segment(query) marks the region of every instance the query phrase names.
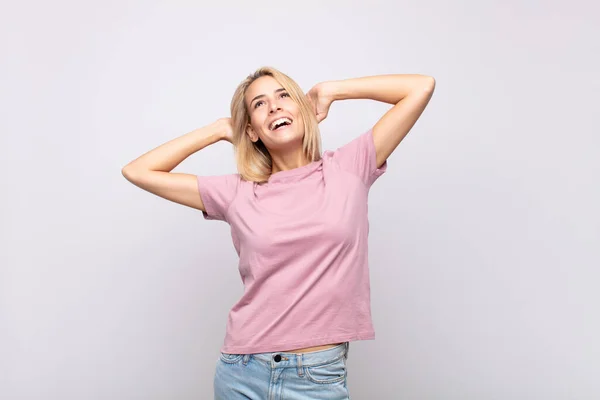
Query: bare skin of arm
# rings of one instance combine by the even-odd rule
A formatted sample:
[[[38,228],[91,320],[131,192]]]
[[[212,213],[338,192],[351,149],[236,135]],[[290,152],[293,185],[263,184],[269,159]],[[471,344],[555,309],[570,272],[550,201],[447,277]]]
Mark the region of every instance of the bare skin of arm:
[[[122,174],[129,181],[142,189],[173,202],[197,209],[202,211],[206,211],[198,190],[196,175],[183,173],[172,173],[173,169],[189,156],[206,147],[221,140],[231,141],[232,133],[230,118],[222,118],[209,125],[192,131],[163,144],[132,161],[122,168]]]
[[[394,105],[373,127],[373,137],[376,150],[376,162],[379,169],[382,165],[409,132],[423,112],[432,97],[435,87],[435,79],[429,76],[414,74],[395,74],[363,77],[334,81],[321,82],[313,87],[307,95],[313,106],[318,122],[327,116],[331,102],[349,99],[370,99]]]

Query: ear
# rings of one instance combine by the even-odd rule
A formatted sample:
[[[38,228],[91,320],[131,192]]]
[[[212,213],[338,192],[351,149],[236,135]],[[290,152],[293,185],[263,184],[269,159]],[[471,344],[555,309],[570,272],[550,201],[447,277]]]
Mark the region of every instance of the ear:
[[[246,128],[246,133],[250,138],[252,142],[257,142],[259,138],[258,137],[258,136],[250,124],[248,124]]]

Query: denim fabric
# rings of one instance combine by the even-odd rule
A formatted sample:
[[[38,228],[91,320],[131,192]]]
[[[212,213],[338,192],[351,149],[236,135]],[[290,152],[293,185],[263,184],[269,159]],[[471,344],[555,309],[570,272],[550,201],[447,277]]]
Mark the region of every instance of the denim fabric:
[[[327,400],[350,400],[347,384],[347,373],[346,362],[348,355],[349,341],[332,348],[308,353],[297,353],[276,352],[249,354],[235,354],[221,353],[218,359],[214,379],[214,400],[220,400],[306,400],[310,399]]]

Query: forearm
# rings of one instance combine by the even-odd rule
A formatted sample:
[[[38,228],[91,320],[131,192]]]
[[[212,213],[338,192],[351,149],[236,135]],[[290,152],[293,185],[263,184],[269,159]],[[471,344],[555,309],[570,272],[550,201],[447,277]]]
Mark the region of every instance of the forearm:
[[[334,81],[329,81],[324,83],[326,90],[334,101],[350,99],[370,99],[383,102],[390,104],[397,104],[408,95],[424,93],[431,91],[435,84],[434,78],[425,75],[411,74],[398,74],[394,75],[384,75],[356,78]]]
[[[132,161],[123,168],[123,173],[125,170],[134,171],[158,171],[169,172],[192,154],[222,139],[224,134],[223,126],[217,122],[192,131],[163,144]]]

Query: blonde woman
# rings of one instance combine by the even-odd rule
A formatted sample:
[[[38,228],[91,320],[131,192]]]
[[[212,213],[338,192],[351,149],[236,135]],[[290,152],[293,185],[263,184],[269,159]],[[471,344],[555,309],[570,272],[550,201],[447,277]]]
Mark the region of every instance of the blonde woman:
[[[433,94],[435,82],[432,77],[421,75],[384,75],[319,83],[305,95],[299,86],[285,74],[273,68],[263,67],[247,77],[236,90],[231,103],[231,118],[224,118],[168,142],[141,156],[123,168],[122,173],[131,182],[141,188],[164,198],[202,211],[205,219],[224,221],[230,225],[233,243],[239,256],[239,270],[245,290],[230,312],[214,378],[214,399],[321,399],[349,399],[346,363],[350,341],[375,339],[371,311],[367,246],[368,232],[367,200],[370,186],[386,171],[388,158],[417,121]],[[322,152],[318,123],[326,117],[332,102],[346,99],[370,99],[394,105],[374,126],[335,150]],[[238,173],[219,176],[201,176],[170,172],[190,155],[220,140],[231,142],[235,148]]]

